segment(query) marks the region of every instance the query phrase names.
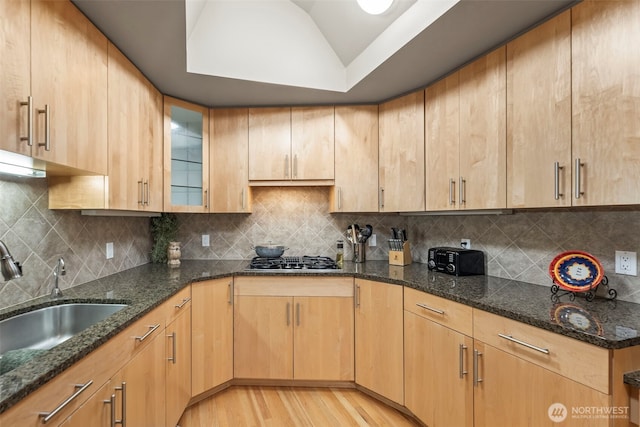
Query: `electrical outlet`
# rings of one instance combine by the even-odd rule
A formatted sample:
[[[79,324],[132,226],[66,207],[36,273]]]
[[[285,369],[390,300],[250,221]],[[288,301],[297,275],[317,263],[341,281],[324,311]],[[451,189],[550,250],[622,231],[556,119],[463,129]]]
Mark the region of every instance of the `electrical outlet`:
[[[112,259],[114,256],[114,246],[113,242],[108,242],[110,243],[106,243],[106,259]]]
[[[202,237],[202,246],[205,247],[209,247],[210,245],[210,236],[207,234],[203,234]]]
[[[615,273],[633,276],[637,276],[637,261],[636,252],[626,251],[615,251]]]
[[[376,238],[376,234],[372,234],[368,240],[369,244],[369,247],[375,247],[377,243]]]
[[[471,249],[471,240],[469,239],[461,239],[461,243],[460,244],[463,249]]]

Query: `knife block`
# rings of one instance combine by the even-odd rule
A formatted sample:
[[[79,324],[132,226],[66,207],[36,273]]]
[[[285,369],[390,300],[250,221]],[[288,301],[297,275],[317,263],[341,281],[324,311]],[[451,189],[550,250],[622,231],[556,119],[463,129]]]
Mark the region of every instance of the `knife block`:
[[[389,265],[396,265],[403,266],[411,264],[412,260],[409,242],[405,241],[403,244],[403,248],[402,251],[390,250],[389,253]]]

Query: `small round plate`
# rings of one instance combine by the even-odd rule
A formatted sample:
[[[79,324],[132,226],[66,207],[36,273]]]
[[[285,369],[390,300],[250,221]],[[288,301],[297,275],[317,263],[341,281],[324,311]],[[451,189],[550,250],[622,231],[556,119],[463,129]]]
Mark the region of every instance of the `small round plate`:
[[[587,292],[598,286],[604,277],[604,271],[601,264],[598,259],[588,253],[580,251],[568,251],[560,254],[555,257],[549,265],[549,273],[554,283],[566,290],[574,292]]]
[[[583,308],[577,305],[569,303],[562,303],[554,306],[551,310],[551,317],[554,322],[560,325],[568,328],[582,331],[594,335],[601,336],[603,332],[603,327],[599,320],[593,315]]]

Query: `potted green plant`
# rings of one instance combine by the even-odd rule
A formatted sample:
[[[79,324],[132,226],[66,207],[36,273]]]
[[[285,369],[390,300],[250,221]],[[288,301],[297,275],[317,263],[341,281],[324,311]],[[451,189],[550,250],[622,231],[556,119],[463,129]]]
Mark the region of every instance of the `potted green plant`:
[[[151,233],[154,241],[151,256],[152,263],[167,263],[168,258],[167,253],[167,249],[170,241],[175,241],[178,228],[178,224],[177,215],[170,213],[162,213],[160,216],[151,218]]]

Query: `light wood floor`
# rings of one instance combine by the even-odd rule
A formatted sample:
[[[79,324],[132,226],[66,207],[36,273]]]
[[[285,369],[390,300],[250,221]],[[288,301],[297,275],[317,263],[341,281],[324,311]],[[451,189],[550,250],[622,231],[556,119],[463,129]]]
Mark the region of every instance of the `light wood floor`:
[[[417,426],[419,425],[396,410],[355,389],[271,387],[259,386],[234,386],[194,405],[187,409],[179,423],[179,427],[224,427],[228,426],[239,427],[243,426],[252,427],[257,426],[282,427],[286,426],[299,427],[305,426],[322,427],[366,426],[392,427]]]

